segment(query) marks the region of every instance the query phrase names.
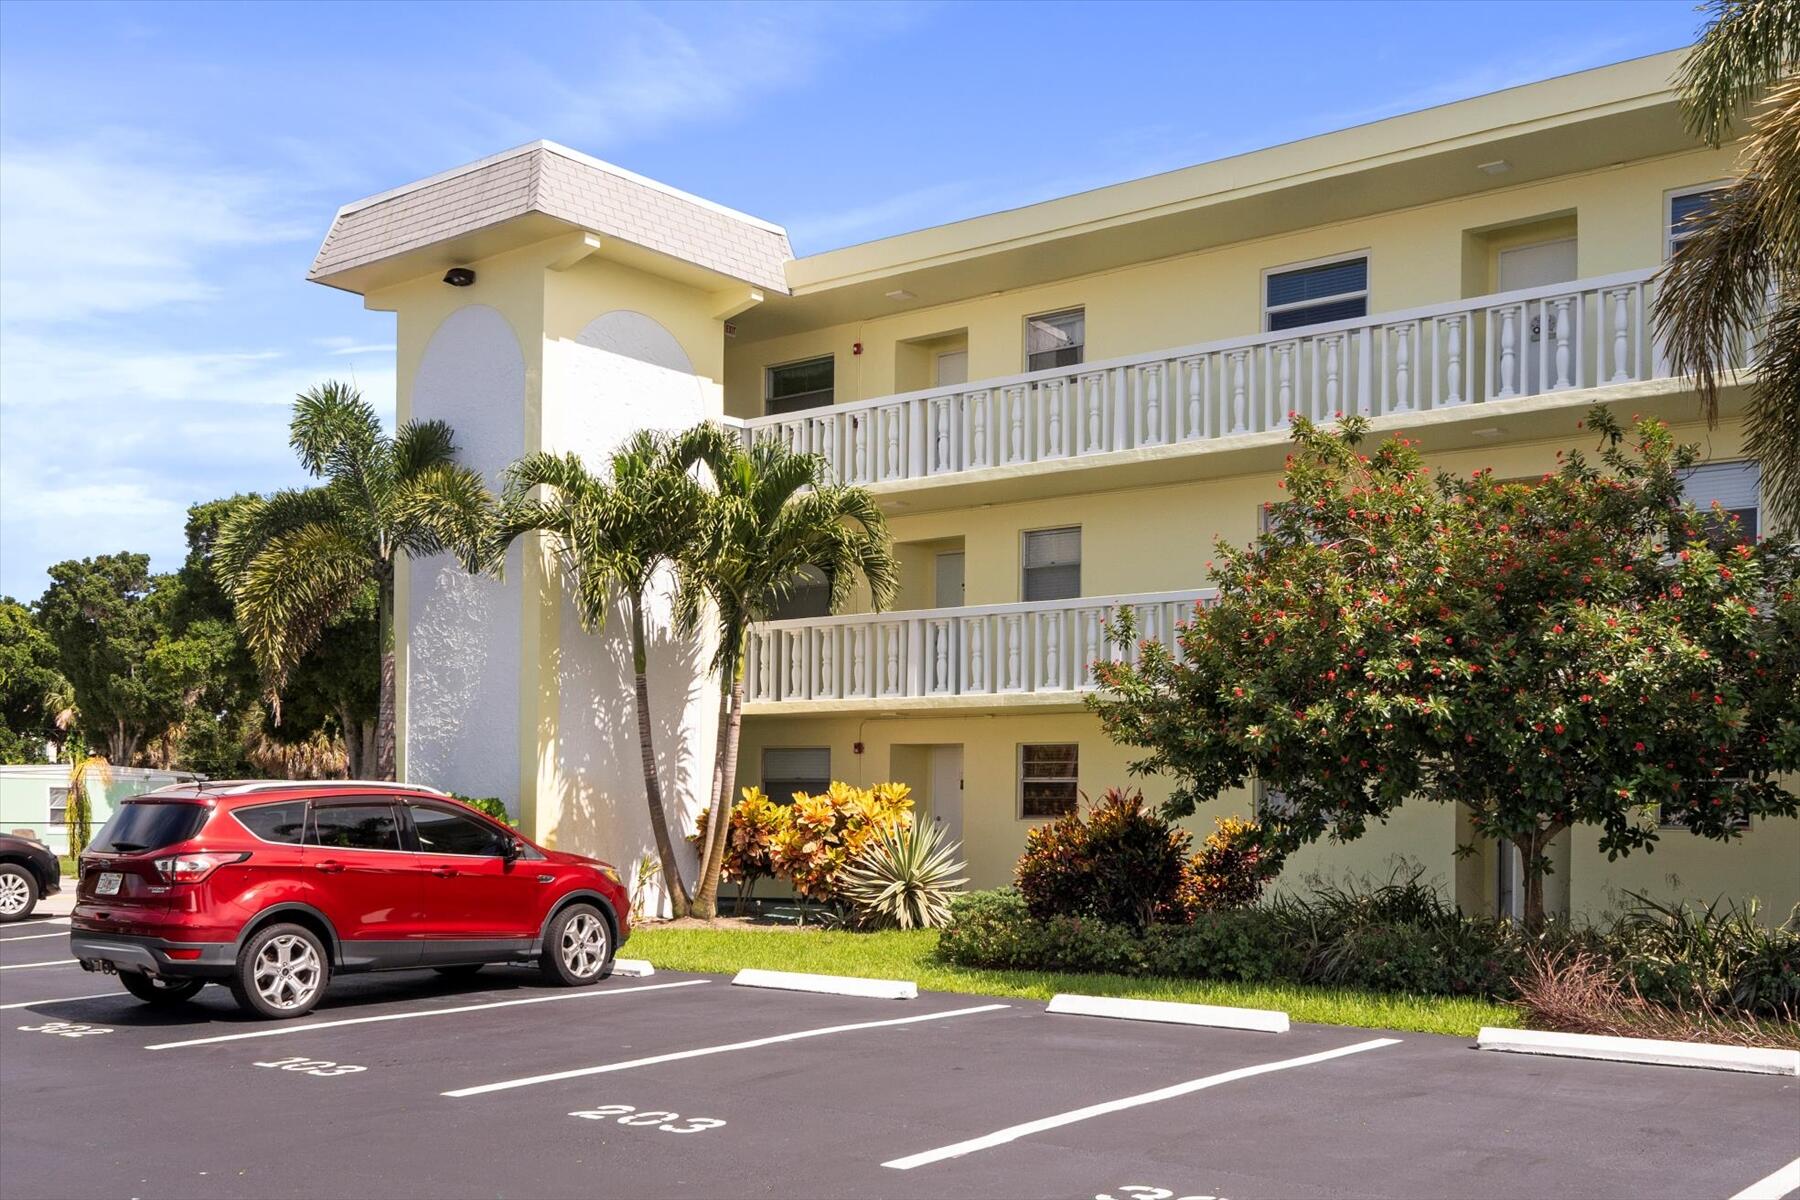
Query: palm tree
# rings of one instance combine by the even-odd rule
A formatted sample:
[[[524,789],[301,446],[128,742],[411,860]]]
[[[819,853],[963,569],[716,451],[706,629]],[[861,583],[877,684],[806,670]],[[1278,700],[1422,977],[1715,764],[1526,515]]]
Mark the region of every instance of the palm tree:
[[[655,754],[647,657],[647,603],[657,573],[678,563],[686,554],[705,504],[704,493],[690,470],[694,457],[689,438],[641,431],[611,455],[605,479],[589,471],[576,455],[533,454],[511,465],[490,551],[495,560],[518,536],[531,530],[545,533],[572,586],[577,613],[585,630],[602,631],[614,602],[622,598],[629,612],[637,724],[646,799],[663,878],[667,880],[675,917],[686,915],[690,901],[667,820]]]
[[[1751,385],[1746,421],[1746,452],[1762,464],[1764,491],[1777,517],[1800,518],[1800,0],[1711,0],[1712,22],[1685,63],[1679,79],[1684,114],[1692,132],[1715,147],[1722,143],[1752,103],[1748,134],[1738,162],[1738,177],[1696,221],[1665,270],[1654,313],[1676,373],[1694,375],[1707,422],[1717,423],[1720,379],[1733,371],[1733,351],[1752,331],[1757,333],[1757,373]]]
[[[398,555],[426,556],[452,549],[474,570],[491,503],[480,473],[457,463],[453,430],[442,421],[410,422],[387,437],[373,408],[348,383],[326,382],[299,396],[290,428],[290,442],[307,472],[324,481],[319,487],[285,490],[244,502],[223,522],[215,549],[215,569],[233,601],[238,624],[257,663],[278,722],[280,690],[334,616],[353,603],[371,580],[377,587],[381,637],[380,681],[374,772],[383,779],[395,777],[394,579]]]
[[[90,753],[84,739],[78,734],[69,737],[64,749],[70,772],[64,819],[68,829],[68,854],[77,859],[92,839],[92,806],[89,788],[94,783],[106,784],[111,782],[111,764],[105,756]]]
[[[694,434],[695,447],[714,479],[698,542],[683,563],[680,613],[685,627],[696,628],[703,608],[710,603],[715,613],[720,640],[715,663],[721,683],[721,726],[711,794],[712,814],[728,811],[729,790],[736,773],[743,701],[742,646],[749,625],[769,617],[779,603],[807,578],[807,569],[822,572],[830,584],[830,604],[834,612],[851,600],[859,580],[866,581],[875,609],[890,605],[897,591],[897,565],[885,520],[873,495],[867,489],[827,483],[825,460],[769,441],[746,449],[738,438],[718,426],[704,426]],[[718,883],[731,823],[727,818],[711,820],[693,903],[694,914],[709,919],[716,915]]]

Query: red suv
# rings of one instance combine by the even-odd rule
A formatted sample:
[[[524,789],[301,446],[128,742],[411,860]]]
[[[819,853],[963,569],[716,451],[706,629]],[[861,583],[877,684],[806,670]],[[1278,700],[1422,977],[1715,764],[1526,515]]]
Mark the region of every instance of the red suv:
[[[132,798],[121,805],[81,857],[71,951],[86,969],[116,973],[131,994],[156,1005],[186,1000],[210,981],[226,983],[243,1009],[268,1018],[304,1015],[319,1001],[333,972],[429,968],[451,975],[471,974],[487,963],[536,962],[552,983],[583,986],[610,975],[614,951],[629,936],[627,896],[616,869],[604,862],[537,846],[467,805],[426,788],[381,783],[288,781],[185,784]]]

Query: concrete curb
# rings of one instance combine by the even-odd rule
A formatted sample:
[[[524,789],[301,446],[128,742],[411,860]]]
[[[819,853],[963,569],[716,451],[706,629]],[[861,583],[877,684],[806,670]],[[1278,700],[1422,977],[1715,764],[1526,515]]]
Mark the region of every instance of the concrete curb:
[[[1288,1032],[1290,1025],[1288,1014],[1281,1011],[1137,999],[1100,997],[1058,993],[1050,1002],[1046,1011],[1052,1013],[1236,1029],[1275,1033]]]
[[[648,977],[655,974],[654,966],[646,960],[630,959],[614,959],[612,975],[624,977]]]
[[[1622,1037],[1586,1035],[1485,1027],[1478,1032],[1478,1049],[1517,1053],[1593,1059],[1632,1063],[1800,1077],[1800,1051],[1757,1048]]]
[[[732,980],[732,985],[886,999],[917,999],[917,985],[911,981],[899,981],[742,968]]]

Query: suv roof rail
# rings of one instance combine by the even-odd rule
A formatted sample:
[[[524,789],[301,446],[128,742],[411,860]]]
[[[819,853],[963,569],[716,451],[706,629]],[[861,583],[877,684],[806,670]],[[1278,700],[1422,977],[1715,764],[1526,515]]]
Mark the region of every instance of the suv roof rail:
[[[223,781],[210,785],[199,784],[200,789],[209,793],[237,795],[273,790],[291,790],[317,788],[371,787],[419,792],[448,797],[448,793],[426,785],[374,780],[337,779],[333,780],[245,780]]]

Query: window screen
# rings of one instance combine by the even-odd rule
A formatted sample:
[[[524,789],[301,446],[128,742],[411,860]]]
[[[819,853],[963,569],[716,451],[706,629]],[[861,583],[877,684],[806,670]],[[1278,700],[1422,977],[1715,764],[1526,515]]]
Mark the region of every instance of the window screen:
[[[1084,361],[1085,335],[1085,310],[1079,308],[1027,318],[1026,327],[1027,370],[1032,371],[1077,365]]]
[[[832,405],[834,396],[834,357],[825,357],[768,368],[766,378],[767,392],[765,402],[765,413],[773,415]]]
[[[1716,544],[1728,546],[1738,541],[1757,539],[1760,535],[1760,468],[1756,462],[1741,461],[1706,465],[1693,469],[1682,482],[1685,495],[1709,519],[1708,538]],[[1715,518],[1711,512],[1715,502],[1723,512]],[[1738,519],[1735,530],[1731,527],[1730,516]]]
[[[1024,745],[1020,747],[1020,778],[1021,816],[1026,819],[1053,818],[1076,812],[1079,801],[1078,778],[1078,744]]]
[[[1067,528],[1027,532],[1024,536],[1022,559],[1023,564],[1022,599],[1028,601],[1046,601],[1080,597],[1081,532],[1079,526]]]
[[[69,801],[70,789],[66,787],[49,789],[49,823],[53,825],[67,825],[67,809]]]
[[[300,800],[233,810],[232,817],[260,840],[286,844],[300,844],[303,840],[307,808],[306,801]]]
[[[337,849],[380,850],[400,850],[397,814],[392,805],[383,803],[367,804],[337,805],[314,808],[307,844]]]
[[[789,803],[796,793],[815,795],[827,791],[831,781],[830,751],[828,747],[808,747],[804,748],[767,748],[763,753],[762,789],[768,797],[778,803]]]
[[[1367,315],[1368,261],[1365,257],[1270,273],[1266,278],[1265,314],[1267,330],[1276,331],[1359,317]]]
[[[1669,208],[1668,250],[1671,255],[1682,243],[1691,238],[1710,213],[1719,196],[1725,189],[1721,187],[1684,193],[1670,197]]]

